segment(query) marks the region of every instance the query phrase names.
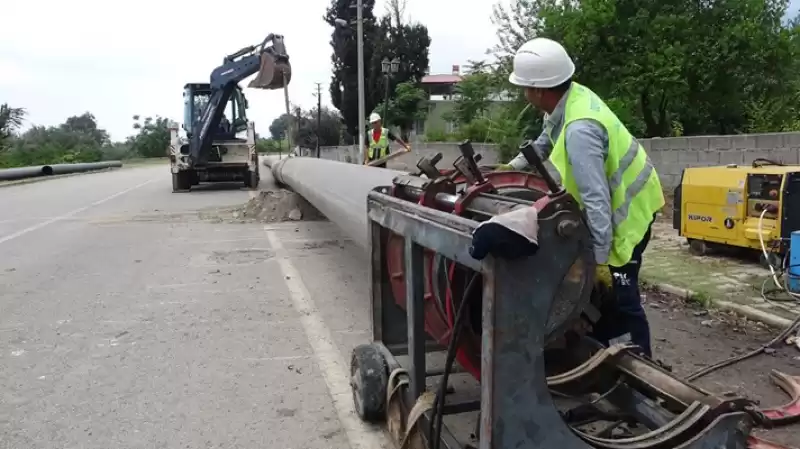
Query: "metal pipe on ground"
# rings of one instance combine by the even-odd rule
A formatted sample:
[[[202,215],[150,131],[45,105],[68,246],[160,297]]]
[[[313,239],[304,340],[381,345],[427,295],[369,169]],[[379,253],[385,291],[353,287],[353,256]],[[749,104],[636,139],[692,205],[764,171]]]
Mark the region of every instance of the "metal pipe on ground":
[[[24,179],[45,176],[67,174],[122,167],[122,161],[105,161],[94,163],[60,164],[33,166],[4,169],[0,169],[0,181],[8,181]]]
[[[121,161],[102,161],[104,162],[65,164],[56,164],[50,165],[53,175],[76,173],[113,168],[119,168],[123,165]]]
[[[53,173],[52,172],[49,166],[31,166],[27,167],[23,167],[4,169],[0,169],[0,181],[10,181],[45,176]]]
[[[287,186],[304,198],[330,220],[339,226],[348,236],[364,249],[368,247],[367,209],[366,195],[376,187],[390,185],[395,177],[407,173],[400,171],[378,168],[329,160],[306,157],[293,157],[289,158],[265,157],[264,164],[270,167],[276,182]]]

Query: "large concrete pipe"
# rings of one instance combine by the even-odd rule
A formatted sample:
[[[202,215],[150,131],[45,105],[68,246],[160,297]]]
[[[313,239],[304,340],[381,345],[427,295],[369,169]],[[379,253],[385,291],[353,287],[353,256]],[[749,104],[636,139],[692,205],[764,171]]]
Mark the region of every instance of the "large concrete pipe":
[[[264,164],[271,167],[275,181],[289,187],[305,199],[339,227],[360,246],[366,249],[368,245],[368,234],[366,209],[368,193],[377,186],[390,186],[396,176],[405,174],[405,172],[307,157],[292,157],[288,158],[264,157]]]

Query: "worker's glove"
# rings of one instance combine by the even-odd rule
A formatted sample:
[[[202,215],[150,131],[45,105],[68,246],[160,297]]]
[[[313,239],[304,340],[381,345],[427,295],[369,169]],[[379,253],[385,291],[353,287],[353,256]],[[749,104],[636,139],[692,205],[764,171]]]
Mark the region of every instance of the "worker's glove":
[[[498,258],[515,259],[535,254],[538,249],[538,211],[533,207],[523,207],[515,209],[510,212],[492,217],[491,219],[481,223],[473,232],[471,246],[469,250],[471,256],[477,260],[483,260],[488,254]]]
[[[595,283],[599,284],[608,289],[611,289],[613,284],[612,275],[609,268],[608,264],[598,264],[596,268]]]
[[[516,169],[511,165],[509,164],[500,164],[494,169],[497,171],[512,171]]]

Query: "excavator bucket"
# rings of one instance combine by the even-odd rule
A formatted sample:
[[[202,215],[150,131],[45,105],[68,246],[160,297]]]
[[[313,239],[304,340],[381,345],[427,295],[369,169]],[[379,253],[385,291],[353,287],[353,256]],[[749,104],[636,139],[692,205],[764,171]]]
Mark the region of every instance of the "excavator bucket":
[[[272,90],[283,88],[288,85],[291,79],[291,66],[288,60],[285,56],[278,56],[271,52],[266,51],[261,53],[260,60],[260,67],[256,76],[248,85],[249,88]]]

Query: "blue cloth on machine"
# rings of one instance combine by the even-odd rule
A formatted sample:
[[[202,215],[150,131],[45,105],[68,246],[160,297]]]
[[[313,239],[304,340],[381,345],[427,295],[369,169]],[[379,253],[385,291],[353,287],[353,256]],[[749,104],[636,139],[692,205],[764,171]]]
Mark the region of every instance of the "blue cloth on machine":
[[[538,251],[538,210],[534,207],[525,206],[516,208],[506,213],[494,216],[490,219],[479,224],[473,232],[472,237],[472,243],[469,251],[471,256],[477,260],[482,260],[488,255],[505,259],[515,259],[532,255]]]

